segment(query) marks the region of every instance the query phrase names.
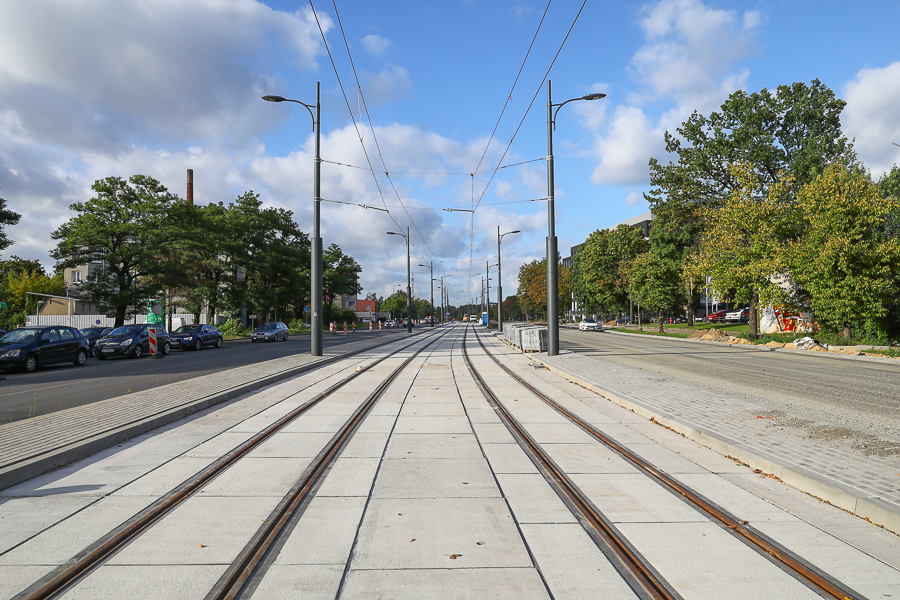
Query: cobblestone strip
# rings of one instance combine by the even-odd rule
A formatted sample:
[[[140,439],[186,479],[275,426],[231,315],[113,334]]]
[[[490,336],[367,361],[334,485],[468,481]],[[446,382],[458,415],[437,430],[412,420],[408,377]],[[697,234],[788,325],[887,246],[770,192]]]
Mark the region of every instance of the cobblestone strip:
[[[401,336],[392,336],[389,340],[361,340],[326,349],[322,357],[300,354],[271,360],[241,368],[207,375],[52,413],[31,419],[0,425],[0,489],[5,489],[52,469],[69,463],[196,412],[349,355],[401,340]]]
[[[895,532],[900,532],[900,462],[894,457],[865,456],[850,449],[804,438],[798,431],[772,426],[768,419],[758,418],[773,409],[768,405],[751,403],[696,387],[651,376],[644,372],[576,353],[566,352],[550,358],[546,353],[532,353],[527,356],[568,379],[595,391],[604,397],[642,416],[649,418],[721,453],[736,459],[763,473],[773,475],[788,484]],[[492,339],[493,345],[505,348],[500,341]]]

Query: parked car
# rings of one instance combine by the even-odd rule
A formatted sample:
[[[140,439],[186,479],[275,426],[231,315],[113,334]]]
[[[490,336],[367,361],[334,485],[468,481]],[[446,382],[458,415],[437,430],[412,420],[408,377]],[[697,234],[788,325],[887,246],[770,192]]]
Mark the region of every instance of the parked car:
[[[212,346],[218,348],[223,345],[224,334],[212,325],[193,324],[191,325],[184,325],[178,328],[170,334],[169,341],[173,349],[188,349],[199,350],[204,346]]]
[[[597,322],[593,319],[586,319],[588,318],[582,320],[579,324],[579,331],[589,331],[587,330],[599,331],[600,328]]]
[[[728,311],[726,310],[723,310],[708,314],[708,323],[721,323],[725,321],[725,317]]]
[[[90,353],[90,345],[85,337],[76,329],[64,326],[45,326],[43,327],[24,327],[11,330],[0,337],[0,369],[24,368],[28,372],[34,371],[42,366],[70,362],[78,366],[84,365]]]
[[[630,325],[631,321],[630,317],[620,317],[616,322],[617,327],[618,326],[625,325]]]
[[[288,328],[283,322],[265,322],[254,329],[251,335],[251,342],[262,341],[277,341],[280,339],[287,341],[289,334]]]
[[[90,355],[95,357],[96,342],[102,337],[112,331],[112,328],[104,327],[88,327],[88,328],[79,329],[82,334],[89,342],[91,350]]]
[[[112,356],[129,356],[137,358],[150,353],[149,340],[149,332],[151,327],[155,327],[158,351],[165,355],[169,355],[171,347],[168,334],[161,324],[152,325],[148,324],[137,324],[123,326],[115,329],[95,343],[96,356],[102,360]]]
[[[725,322],[736,323],[738,322],[743,323],[749,322],[749,308],[740,308],[733,311],[728,311],[725,316]]]

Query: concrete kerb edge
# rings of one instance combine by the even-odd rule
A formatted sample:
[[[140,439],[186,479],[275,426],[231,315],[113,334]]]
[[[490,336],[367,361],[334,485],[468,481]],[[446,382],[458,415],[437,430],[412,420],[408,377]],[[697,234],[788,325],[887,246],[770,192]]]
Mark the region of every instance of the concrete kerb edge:
[[[591,390],[638,415],[654,421],[725,456],[735,459],[764,474],[771,475],[799,490],[896,533],[900,533],[900,507],[875,497],[865,496],[857,490],[798,466],[781,464],[777,458],[747,447],[741,443],[720,434],[692,425],[631,400],[623,398],[601,388],[594,383],[583,379],[562,368],[544,361],[540,356],[532,354],[531,358],[540,362],[552,372]]]
[[[258,389],[341,360],[397,341],[390,340],[360,349],[317,360],[285,370],[179,406],[141,421],[128,424],[106,432],[7,466],[0,467],[0,490],[6,489],[57,468],[87,457],[125,441],[188,416]]]
[[[731,346],[760,351],[770,351],[797,354],[809,356],[821,356],[829,358],[846,359],[868,362],[874,362],[888,364],[900,365],[900,360],[886,357],[881,357],[859,356],[839,354],[830,352],[821,352],[797,349],[785,348],[778,348],[747,344],[725,344],[716,341],[654,335],[652,339],[675,341],[684,341],[692,343],[707,344],[714,344],[720,346]],[[648,337],[648,335],[604,329],[602,333],[610,333],[618,335],[634,336],[639,337]]]

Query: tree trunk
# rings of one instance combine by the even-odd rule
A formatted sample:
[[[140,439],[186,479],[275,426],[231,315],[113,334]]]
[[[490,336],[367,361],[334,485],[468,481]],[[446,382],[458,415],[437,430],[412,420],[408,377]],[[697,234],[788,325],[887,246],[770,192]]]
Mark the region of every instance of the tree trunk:
[[[687,283],[687,298],[686,311],[687,327],[693,327],[694,323],[694,319],[693,292],[690,280]]]
[[[759,299],[758,292],[754,289],[751,296],[749,308],[748,329],[749,339],[754,340],[757,338],[758,330],[758,315],[757,310]]]
[[[658,313],[659,333],[664,333],[663,313],[662,311],[658,311]]]
[[[852,340],[852,336],[851,325],[848,321],[843,324],[843,329],[841,335],[842,338],[846,338]]]
[[[118,305],[120,306],[116,306],[114,321],[114,327],[117,328],[123,326],[125,322],[125,316],[127,307],[123,305]]]

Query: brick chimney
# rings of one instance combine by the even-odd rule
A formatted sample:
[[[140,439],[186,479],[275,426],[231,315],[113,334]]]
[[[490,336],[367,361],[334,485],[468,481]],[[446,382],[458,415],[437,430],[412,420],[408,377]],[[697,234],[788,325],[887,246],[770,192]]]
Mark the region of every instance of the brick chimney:
[[[194,204],[193,197],[193,169],[187,169],[187,191],[186,200],[188,204],[192,205]]]

